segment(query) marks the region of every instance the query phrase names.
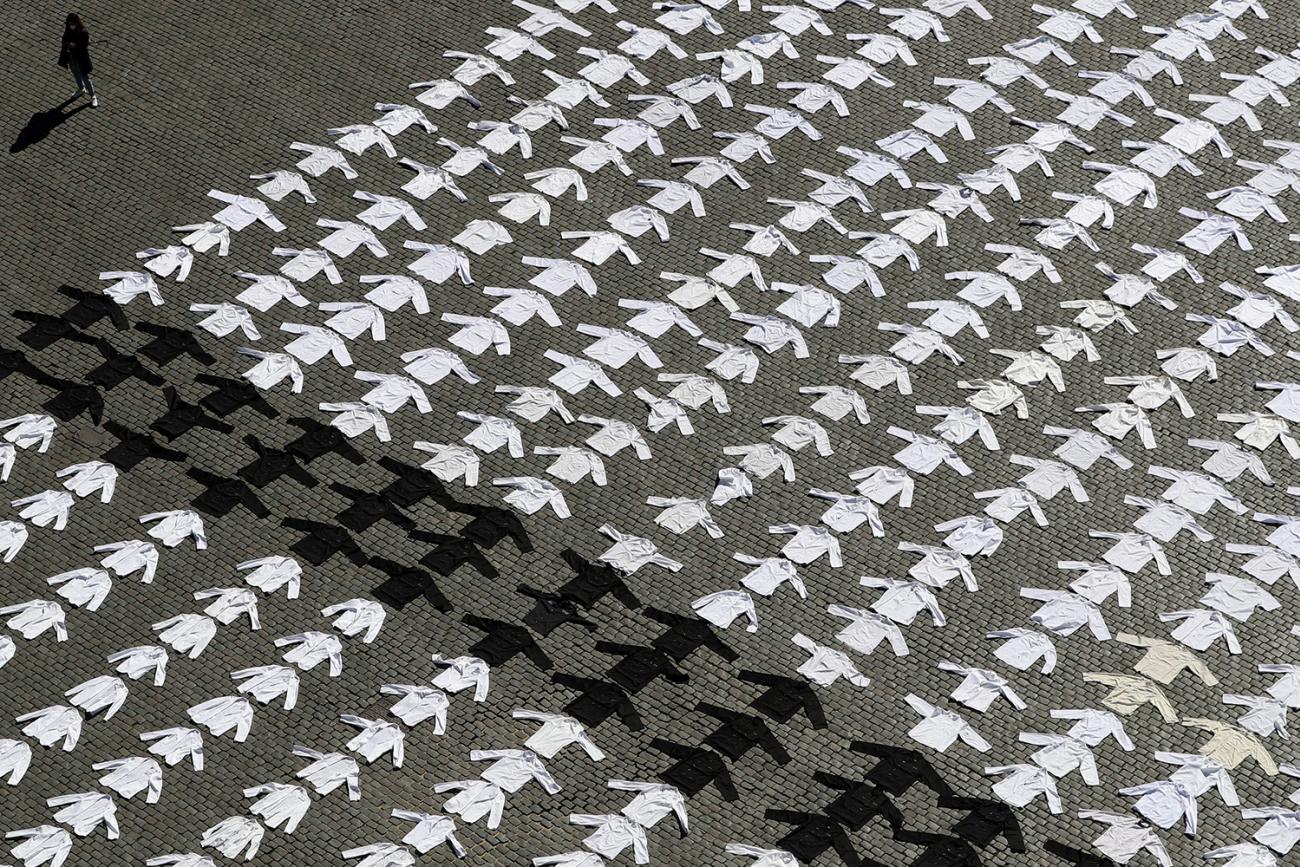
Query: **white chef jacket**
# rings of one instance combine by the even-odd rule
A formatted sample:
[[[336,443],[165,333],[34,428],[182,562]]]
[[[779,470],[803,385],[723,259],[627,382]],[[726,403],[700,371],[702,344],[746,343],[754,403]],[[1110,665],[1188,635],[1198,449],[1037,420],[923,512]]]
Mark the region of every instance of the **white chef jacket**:
[[[591,480],[600,486],[608,485],[608,481],[604,469],[604,462],[595,452],[572,446],[549,447],[545,446],[537,446],[533,448],[533,455],[551,455],[556,459],[545,471],[550,474],[574,485],[583,480],[590,472]]]
[[[909,652],[901,631],[891,620],[879,614],[872,612],[840,605],[829,605],[827,611],[834,616],[850,619],[850,624],[837,633],[836,639],[847,646],[864,654],[871,654],[882,641],[888,641],[895,656],[906,656]]]
[[[1078,813],[1079,817],[1105,823],[1110,827],[1092,842],[1093,847],[1103,854],[1121,863],[1126,863],[1144,849],[1151,854],[1162,867],[1172,867],[1172,862],[1163,844],[1151,826],[1135,816],[1091,810],[1085,810]]]
[[[204,550],[207,546],[203,522],[200,516],[189,510],[175,510],[166,512],[152,513],[140,516],[139,523],[146,524],[154,520],[159,522],[147,531],[150,536],[161,541],[166,547],[175,547],[187,538],[193,538],[197,550]]]
[[[1022,742],[1042,747],[1033,753],[1030,758],[1033,763],[1049,771],[1053,776],[1062,777],[1077,769],[1086,784],[1092,786],[1099,785],[1099,779],[1095,759],[1088,744],[1071,736],[1046,733],[1021,732],[1018,739]]]
[[[458,354],[437,347],[415,350],[403,353],[399,356],[400,360],[406,363],[403,369],[424,384],[435,384],[453,372],[464,381],[473,384],[478,382],[479,378],[470,371]]]
[[[178,727],[169,729],[140,733],[140,739],[147,743],[155,740],[148,750],[151,754],[161,757],[169,766],[173,766],[189,757],[194,771],[202,771],[204,764],[201,734],[196,730]]]
[[[824,386],[802,386],[798,389],[800,394],[819,395],[811,405],[811,409],[835,421],[840,421],[852,412],[860,424],[870,423],[870,418],[865,401],[859,393],[852,389],[841,386],[826,385]]]
[[[870,682],[869,678],[861,674],[848,656],[837,650],[817,643],[801,633],[796,633],[792,638],[792,643],[808,652],[811,657],[796,670],[813,683],[824,686],[829,686],[842,677],[857,687],[866,688]]]
[[[52,576],[46,579],[48,585],[58,586],[57,594],[76,607],[84,607],[90,611],[96,611],[100,606],[111,590],[112,582],[107,570],[86,567]]]
[[[1110,634],[1098,606],[1090,600],[1076,593],[1028,588],[1021,588],[1019,596],[1045,603],[1029,618],[1055,635],[1069,636],[1085,625],[1098,641],[1109,640]]]
[[[405,266],[411,271],[435,284],[439,285],[454,275],[459,276],[463,284],[468,285],[472,283],[468,258],[464,251],[441,244],[431,244],[407,240],[403,242],[403,248],[422,252],[422,256]]]
[[[686,801],[684,795],[677,788],[667,784],[620,780],[609,780],[608,787],[615,790],[633,792],[638,794],[619,812],[644,828],[650,828],[669,815],[674,815],[683,835],[689,833],[689,823],[685,807]]]
[[[398,411],[409,401],[413,402],[420,413],[429,413],[432,408],[424,391],[416,382],[406,376],[360,371],[355,372],[355,379],[374,384],[373,386],[361,399],[363,403],[370,404],[383,411],[390,413]]]
[[[105,772],[99,779],[100,784],[109,788],[128,800],[142,792],[146,792],[146,803],[156,803],[160,797],[162,786],[162,770],[155,760],[142,757],[130,757],[125,759],[100,762],[92,765],[92,769]]]
[[[737,552],[732,555],[732,559],[753,567],[740,581],[743,586],[763,596],[771,596],[780,585],[789,582],[801,598],[807,599],[807,591],[802,579],[798,576],[795,564],[790,561],[780,557],[757,558]],[[1297,685],[1297,695],[1300,695],[1300,685]]]
[[[508,410],[528,421],[537,423],[552,411],[566,423],[571,423],[574,418],[555,391],[547,388],[499,385],[494,388],[494,393],[516,395],[507,406]]]
[[[454,175],[440,166],[422,163],[407,157],[397,161],[402,165],[416,172],[415,176],[402,185],[401,190],[420,200],[426,200],[438,192],[444,190],[459,201],[466,201],[467,197],[457,184]]]
[[[257,192],[273,201],[281,201],[292,192],[301,195],[306,204],[316,204],[316,196],[312,196],[312,189],[301,175],[295,172],[276,171],[263,174],[251,174],[247,176],[253,181],[263,181],[257,188]]]
[[[296,163],[296,167],[315,177],[319,177],[336,168],[347,180],[355,179],[359,174],[352,168],[343,154],[333,148],[292,141],[287,148],[308,154]]]
[[[682,564],[659,553],[658,548],[650,540],[622,533],[607,523],[598,528],[600,532],[614,540],[615,544],[597,558],[632,575],[644,565],[651,564],[666,568],[673,572],[680,571]]]
[[[454,833],[456,826],[453,820],[443,815],[396,809],[391,812],[392,818],[415,822],[415,826],[402,838],[402,842],[410,845],[423,855],[445,842],[458,857],[464,857],[465,849],[456,838]]]
[[[908,445],[894,455],[895,460],[909,469],[924,475],[930,474],[941,464],[946,464],[962,476],[968,475],[973,471],[948,444],[938,439],[892,426],[886,430],[891,435],[907,441]]]
[[[909,693],[904,699],[923,719],[909,730],[908,736],[915,740],[940,752],[944,752],[960,738],[964,743],[982,752],[988,752],[992,746],[972,728],[959,714],[933,706],[914,694]]]
[[[134,680],[139,679],[152,670],[154,674],[153,681],[154,686],[161,686],[165,680],[165,672],[168,656],[164,648],[153,646],[138,646],[107,655],[105,659],[110,663],[117,663],[115,670]]]
[[[1183,621],[1170,633],[1174,639],[1196,650],[1205,651],[1218,639],[1222,638],[1227,645],[1230,652],[1234,654],[1241,654],[1241,646],[1229,619],[1222,612],[1203,609],[1188,610],[1159,613],[1158,618],[1164,622]]]
[[[957,293],[957,297],[981,308],[987,308],[1001,298],[1005,298],[1013,311],[1021,310],[1022,304],[1019,294],[1013,285],[1004,274],[987,272],[967,271],[945,273],[944,278],[969,281],[965,287]]]
[[[474,692],[473,697],[475,701],[482,701],[487,697],[490,681],[490,668],[484,661],[476,657],[463,656],[447,659],[433,653],[432,660],[435,665],[443,669],[432,681],[433,685],[449,693],[456,693],[473,686]]]
[[[1133,810],[1158,827],[1170,828],[1182,818],[1186,834],[1194,836],[1197,829],[1198,810],[1195,796],[1181,783],[1171,780],[1162,780],[1120,789],[1119,794],[1139,798],[1132,806]]]
[[[591,851],[610,859],[617,857],[622,851],[630,846],[633,850],[635,864],[647,864],[650,860],[645,832],[641,825],[622,815],[570,814],[569,819],[570,824],[595,828],[582,842]]]
[[[1009,461],[1013,464],[1030,468],[1030,472],[1020,478],[1018,482],[1042,499],[1052,499],[1063,490],[1068,489],[1076,502],[1088,502],[1088,497],[1077,472],[1072,468],[1061,462],[1045,459],[1037,459],[1021,455],[1011,455]]]
[[[1040,658],[1045,660],[1040,672],[1047,675],[1054,669],[1057,657],[1049,636],[1022,627],[988,632],[985,638],[1005,640],[993,654],[1005,663],[1021,671],[1029,670]]]
[[[369,763],[386,753],[391,753],[393,768],[401,768],[404,756],[404,733],[400,727],[382,720],[369,720],[356,715],[344,714],[339,717],[342,722],[362,730],[347,743],[347,748],[361,756]]]
[[[571,515],[561,490],[549,482],[535,477],[499,477],[491,480],[493,485],[510,487],[511,491],[505,495],[504,501],[528,514],[534,514],[549,505],[559,518],[566,518]]]
[[[832,505],[820,516],[819,520],[837,532],[842,533],[852,532],[865,523],[869,526],[874,537],[884,537],[884,528],[880,518],[878,509],[870,497],[849,495],[814,488],[809,490],[809,495],[820,499],[832,501]]]
[[[345,342],[340,335],[322,327],[293,323],[281,323],[280,330],[299,335],[283,347],[286,352],[305,364],[314,364],[330,354],[340,366],[350,366],[352,361]],[[259,378],[266,382],[265,375],[259,373]]]
[[[842,564],[839,542],[828,528],[811,525],[780,524],[768,526],[769,534],[792,534],[792,538],[782,547],[782,555],[798,564],[806,564],[814,562],[824,555],[828,557],[832,567],[839,568]]]
[[[1132,590],[1128,576],[1121,570],[1108,563],[1081,561],[1058,561],[1057,567],[1064,570],[1079,571],[1083,573],[1069,584],[1070,590],[1098,605],[1104,604],[1111,595],[1116,595],[1118,607],[1126,608],[1131,606]]]
[[[476,423],[477,427],[464,437],[463,441],[485,453],[491,453],[506,445],[510,455],[518,459],[525,455],[521,434],[516,425],[509,419],[481,414],[458,411],[457,416],[462,419]]]
[[[1231,553],[1250,555],[1250,559],[1241,566],[1242,571],[1270,585],[1282,577],[1289,575],[1293,581],[1300,581],[1300,558],[1286,551],[1270,546],[1258,546],[1229,543],[1224,548]]]
[[[966,706],[981,712],[986,712],[996,698],[1002,697],[1018,710],[1022,710],[1027,706],[1014,691],[1008,681],[990,670],[966,667],[942,660],[938,665],[939,670],[963,675],[963,681],[950,693],[953,699]]]
[[[378,146],[390,158],[396,157],[396,150],[386,132],[376,124],[354,124],[325,130],[327,134],[338,136],[335,146],[354,154],[360,155],[373,146]]]
[[[723,590],[698,598],[691,603],[692,609],[703,619],[723,629],[729,628],[736,619],[743,617],[748,620],[746,632],[755,632],[758,628],[758,622],[753,600],[747,592],[736,590]]]
[[[321,753],[304,746],[294,746],[294,754],[313,761],[295,775],[300,780],[307,780],[316,790],[317,794],[328,794],[347,782],[347,793],[348,801],[356,801],[361,798],[360,771],[356,764],[356,759],[341,753]]]
[[[1230,574],[1218,573],[1206,573],[1205,581],[1213,587],[1200,598],[1199,603],[1228,615],[1234,619],[1243,622],[1249,619],[1256,609],[1267,611],[1277,610],[1281,604],[1274,596],[1251,580]]]
[[[217,622],[206,616],[195,614],[182,614],[154,623],[151,628],[158,633],[159,640],[181,653],[186,653],[192,659],[197,658],[215,635],[217,630]]]
[[[944,544],[964,557],[969,557],[979,555],[990,556],[997,550],[1004,538],[1003,530],[991,519],[983,516],[964,516],[934,525],[937,532],[949,533],[944,539]],[[936,559],[947,560],[941,553]],[[919,565],[911,568],[917,569]]]
[[[960,577],[969,591],[976,592],[978,588],[969,560],[959,552],[945,547],[924,545],[906,542],[899,542],[898,550],[922,555],[921,559],[909,568],[908,575],[929,586],[941,589],[953,580]]]
[[[318,405],[322,411],[338,413],[329,423],[349,437],[355,437],[373,429],[378,439],[382,442],[390,441],[391,436],[386,420],[381,410],[367,403],[351,402],[341,403],[322,403]]]
[[[238,670],[231,673],[232,680],[244,680],[238,687],[239,692],[251,695],[261,703],[267,704],[284,695],[284,710],[291,710],[296,704],[300,682],[297,674],[292,668],[276,665],[267,665]]]
[[[1113,737],[1124,751],[1132,751],[1135,747],[1127,735],[1119,718],[1110,712],[1088,708],[1084,709],[1052,709],[1049,715],[1054,719],[1075,720],[1067,735],[1091,747],[1099,746],[1109,737]]]
[[[385,684],[380,690],[381,694],[402,696],[390,709],[390,713],[402,720],[408,726],[413,726],[430,719],[434,720],[433,734],[440,735],[445,734],[447,711],[450,703],[446,694],[437,688],[419,685],[399,684]]]
[[[219,736],[234,729],[236,742],[242,742],[246,740],[251,729],[253,718],[253,709],[248,700],[237,696],[223,696],[196,704],[188,709],[187,714],[192,721],[206,728],[215,736]]]
[[[592,741],[581,723],[569,716],[524,709],[516,709],[512,711],[512,718],[537,721],[543,725],[529,737],[525,744],[532,751],[545,758],[553,758],[565,747],[576,743],[594,761],[601,761],[605,755]]]
[[[631,447],[640,460],[649,460],[652,456],[651,449],[636,426],[622,420],[605,418],[585,414],[579,416],[577,420],[582,423],[597,426],[601,428],[586,438],[586,444],[607,457],[611,457],[626,448]]]
[[[900,508],[910,508],[915,483],[906,472],[896,467],[875,466],[861,469],[850,473],[849,478],[858,482],[856,490],[879,505],[886,503],[898,495]]]
[[[864,576],[858,580],[862,586],[881,589],[885,592],[872,604],[871,609],[894,622],[905,626],[911,624],[923,609],[930,612],[934,625],[943,626],[946,620],[932,591],[925,584],[915,581],[901,581],[893,579]]]

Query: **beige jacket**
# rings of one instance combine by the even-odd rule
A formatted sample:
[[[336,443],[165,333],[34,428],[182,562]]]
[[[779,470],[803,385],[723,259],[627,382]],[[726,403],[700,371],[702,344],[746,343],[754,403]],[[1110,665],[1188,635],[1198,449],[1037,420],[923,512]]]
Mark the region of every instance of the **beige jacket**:
[[[1104,705],[1122,715],[1130,715],[1146,704],[1152,704],[1166,722],[1175,722],[1179,718],[1170,702],[1158,685],[1147,678],[1120,674],[1096,673],[1085,673],[1082,678],[1087,682],[1101,683],[1112,687],[1111,691],[1103,700]]]
[[[1216,685],[1218,680],[1196,654],[1181,645],[1160,639],[1119,632],[1115,637],[1120,642],[1136,647],[1147,648],[1146,652],[1134,666],[1135,671],[1161,684],[1171,684],[1184,669],[1189,669],[1208,686]]]

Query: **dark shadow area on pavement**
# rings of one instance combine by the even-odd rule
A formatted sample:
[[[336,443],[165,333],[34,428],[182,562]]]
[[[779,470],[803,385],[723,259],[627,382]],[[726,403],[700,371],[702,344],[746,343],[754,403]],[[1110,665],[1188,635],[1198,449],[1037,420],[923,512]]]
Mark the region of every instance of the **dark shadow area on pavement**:
[[[9,153],[18,153],[48,137],[53,130],[87,107],[89,103],[84,103],[69,111],[64,111],[73,100],[69,99],[52,108],[34,113],[9,148]]]

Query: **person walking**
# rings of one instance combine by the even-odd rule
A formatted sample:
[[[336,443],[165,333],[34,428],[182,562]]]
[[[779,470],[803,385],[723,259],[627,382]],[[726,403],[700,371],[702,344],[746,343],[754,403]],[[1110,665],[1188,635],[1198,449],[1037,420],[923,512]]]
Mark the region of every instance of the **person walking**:
[[[69,13],[66,18],[58,64],[70,70],[78,87],[70,102],[87,92],[90,97],[92,107],[98,106],[98,100],[90,77],[93,67],[89,52],[89,32],[77,13]]]

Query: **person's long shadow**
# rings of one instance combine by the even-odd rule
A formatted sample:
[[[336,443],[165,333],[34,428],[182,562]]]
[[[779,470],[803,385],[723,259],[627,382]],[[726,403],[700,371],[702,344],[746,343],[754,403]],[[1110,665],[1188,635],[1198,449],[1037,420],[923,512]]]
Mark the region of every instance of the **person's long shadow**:
[[[34,113],[9,148],[9,153],[18,153],[48,137],[53,130],[87,107],[88,103],[84,102],[70,111],[64,111],[73,100],[69,99],[50,109]]]

